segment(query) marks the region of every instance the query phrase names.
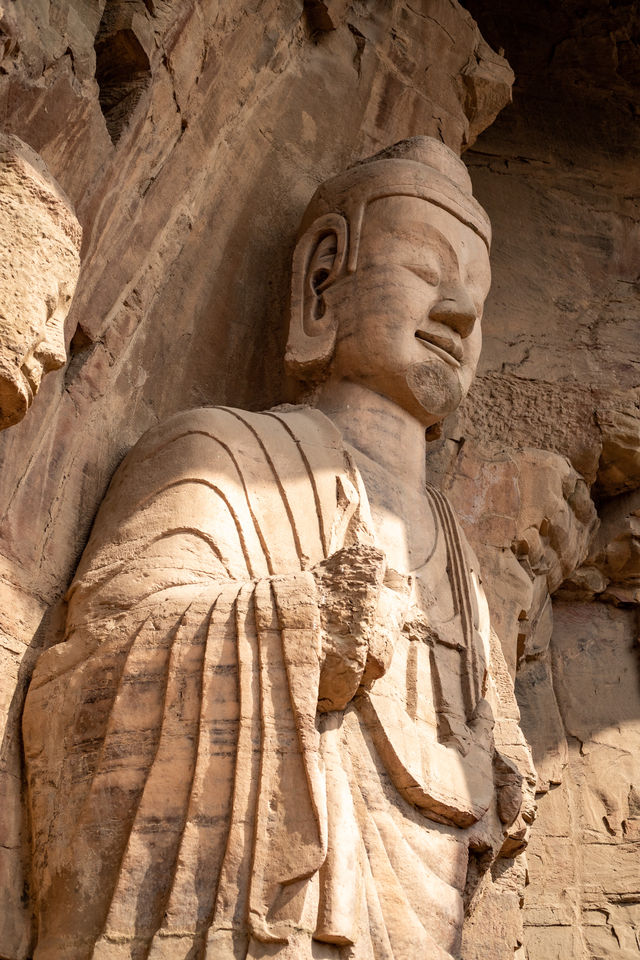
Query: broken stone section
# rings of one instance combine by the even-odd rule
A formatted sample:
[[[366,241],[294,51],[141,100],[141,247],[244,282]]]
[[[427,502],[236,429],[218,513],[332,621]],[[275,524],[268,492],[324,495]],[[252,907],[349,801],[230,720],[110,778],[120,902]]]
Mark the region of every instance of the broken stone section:
[[[62,366],[66,360],[64,325],[79,274],[81,229],[68,199],[50,173],[41,157],[16,136],[0,135],[0,429],[13,425],[23,418],[31,405],[44,375]]]

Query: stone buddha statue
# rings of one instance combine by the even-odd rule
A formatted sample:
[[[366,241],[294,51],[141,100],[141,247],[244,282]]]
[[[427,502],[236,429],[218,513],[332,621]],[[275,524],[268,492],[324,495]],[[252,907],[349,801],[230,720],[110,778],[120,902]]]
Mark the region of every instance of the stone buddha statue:
[[[287,367],[300,385],[301,402],[257,414],[224,407],[184,411],[145,435],[120,465],[100,510],[69,594],[66,638],[41,656],[33,677],[23,719],[32,826],[38,939],[34,960],[278,958],[282,960],[448,960],[459,955],[465,898],[474,853],[495,858],[520,810],[521,777],[509,757],[509,744],[522,744],[498,646],[493,643],[477,563],[444,496],[426,482],[425,435],[460,403],[472,381],[481,346],[480,318],[489,283],[490,227],[460,159],[435,139],[415,137],[359,164],[319,187],[305,214],[293,259]]]

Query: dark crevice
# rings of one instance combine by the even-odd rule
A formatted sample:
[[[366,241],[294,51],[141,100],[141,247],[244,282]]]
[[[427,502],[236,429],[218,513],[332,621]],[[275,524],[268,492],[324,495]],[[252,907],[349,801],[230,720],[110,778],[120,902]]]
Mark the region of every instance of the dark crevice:
[[[354,65],[359,76],[361,72],[361,62],[366,43],[366,39],[358,29],[350,23],[347,24],[349,30],[353,36],[356,48],[356,51],[354,55]]]
[[[70,344],[69,352],[72,357],[84,351],[90,347],[94,341],[92,339],[85,331],[79,323]]]
[[[340,24],[342,18],[340,5],[333,3],[328,0],[304,0],[303,5],[304,14],[312,40],[317,40],[325,33],[335,30]]]
[[[99,341],[94,341],[79,324],[69,345],[69,361],[65,373],[65,389],[71,385],[86,362],[93,354],[95,348]]]
[[[114,144],[118,141],[151,79],[150,61],[136,29],[136,18],[142,18],[143,24],[148,16],[146,4],[141,0],[107,0],[95,43],[96,63],[96,78],[99,88],[99,100],[110,137]]]

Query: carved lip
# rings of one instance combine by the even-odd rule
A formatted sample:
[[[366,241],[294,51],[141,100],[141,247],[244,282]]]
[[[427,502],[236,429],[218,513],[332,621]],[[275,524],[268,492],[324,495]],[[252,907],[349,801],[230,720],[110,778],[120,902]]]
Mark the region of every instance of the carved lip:
[[[415,332],[415,337],[425,344],[429,349],[452,366],[456,368],[460,368],[463,357],[463,350],[461,345],[448,336],[426,331],[420,329]]]

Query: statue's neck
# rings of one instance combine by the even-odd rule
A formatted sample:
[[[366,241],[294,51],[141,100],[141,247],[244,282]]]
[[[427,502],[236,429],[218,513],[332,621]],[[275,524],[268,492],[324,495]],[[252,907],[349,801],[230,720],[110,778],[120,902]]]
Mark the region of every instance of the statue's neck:
[[[425,426],[391,400],[360,384],[344,380],[328,380],[322,387],[315,404],[340,430],[346,442],[395,478],[401,479],[406,488],[416,491],[424,489],[426,474],[425,457],[426,453]]]

